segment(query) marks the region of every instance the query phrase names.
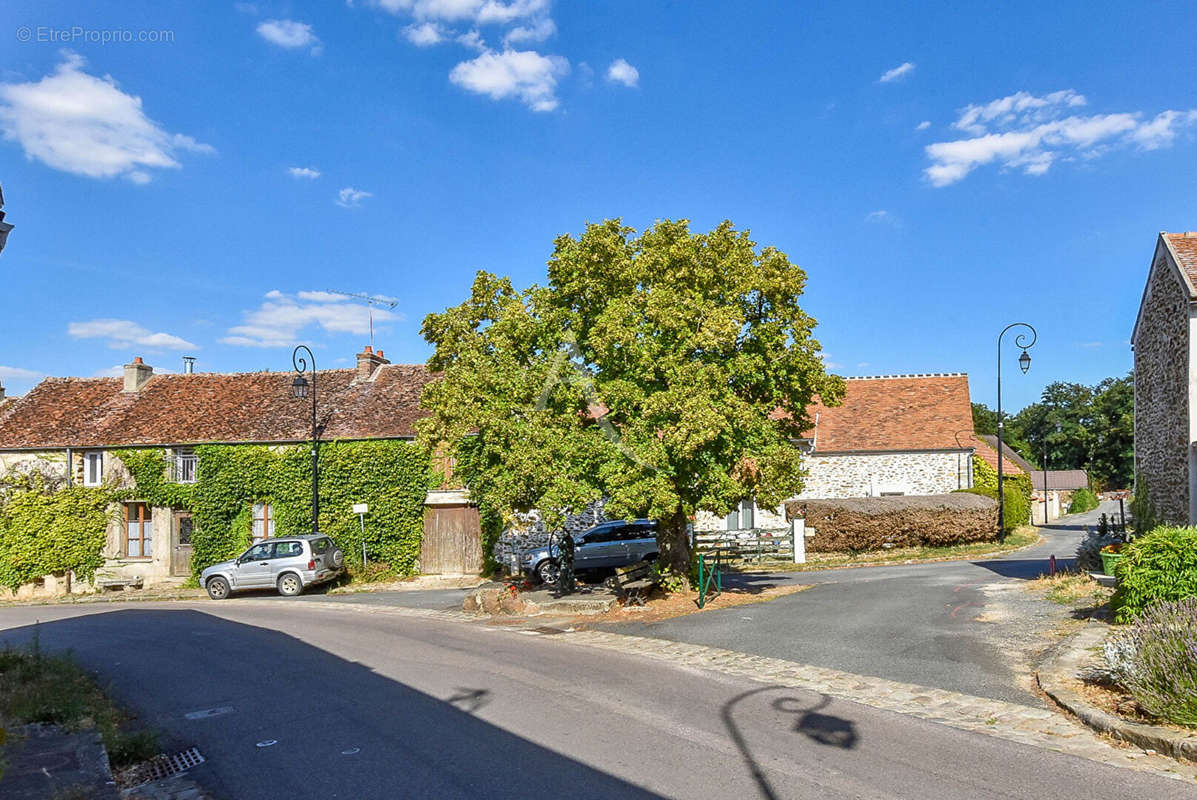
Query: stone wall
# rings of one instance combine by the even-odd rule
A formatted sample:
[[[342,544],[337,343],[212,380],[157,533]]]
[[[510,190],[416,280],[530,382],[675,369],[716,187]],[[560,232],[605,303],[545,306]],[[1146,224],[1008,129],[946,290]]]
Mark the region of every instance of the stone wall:
[[[1176,524],[1188,524],[1190,507],[1189,454],[1191,435],[1189,424],[1189,380],[1190,334],[1188,290],[1161,248],[1151,270],[1134,343],[1135,403],[1134,423],[1136,480],[1145,482],[1157,516],[1162,520]]]
[[[550,535],[559,531],[547,529],[539,512],[534,510],[518,516],[515,524],[500,535],[494,546],[494,558],[499,564],[508,565],[511,556],[525,550],[547,545]],[[596,525],[609,520],[604,512],[602,501],[597,501],[579,513],[566,516],[562,529],[573,535],[581,533]]]
[[[804,465],[808,472],[803,490],[797,499],[844,498],[878,496],[891,493],[907,495],[931,495],[947,493],[970,486],[971,459],[967,450],[952,452],[908,452],[841,454],[812,454],[804,457]]]

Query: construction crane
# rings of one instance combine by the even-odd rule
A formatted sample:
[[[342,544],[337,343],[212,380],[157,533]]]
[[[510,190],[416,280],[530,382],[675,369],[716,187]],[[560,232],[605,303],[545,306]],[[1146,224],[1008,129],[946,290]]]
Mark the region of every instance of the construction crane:
[[[384,307],[388,309],[393,309],[397,306],[397,301],[389,297],[378,295],[373,295],[362,293],[347,292],[335,290],[328,290],[328,293],[356,299],[364,302],[368,305],[369,315],[370,345],[372,351],[374,345],[373,322],[373,308],[376,306]]]

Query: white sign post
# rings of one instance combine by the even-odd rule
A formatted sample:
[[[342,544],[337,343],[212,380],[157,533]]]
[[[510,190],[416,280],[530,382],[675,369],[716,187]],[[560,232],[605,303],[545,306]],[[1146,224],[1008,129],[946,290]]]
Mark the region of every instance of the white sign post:
[[[791,531],[793,539],[793,563],[798,564],[806,563],[805,542],[805,520],[801,517],[797,517],[791,521]]]
[[[357,503],[352,506],[353,512],[359,515],[362,537],[362,546],[363,568],[366,564],[366,545],[364,529],[364,516],[368,511],[368,504],[364,503]]]

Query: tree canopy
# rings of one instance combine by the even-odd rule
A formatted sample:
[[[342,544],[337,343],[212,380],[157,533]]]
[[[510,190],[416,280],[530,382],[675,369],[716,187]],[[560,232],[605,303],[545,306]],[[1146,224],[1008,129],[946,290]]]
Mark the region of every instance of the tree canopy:
[[[1055,382],[1044,389],[1041,400],[1006,418],[1005,437],[1008,443],[1028,459],[1042,467],[1055,470],[1083,468],[1098,487],[1129,488],[1133,482],[1133,374],[1122,378],[1108,378],[1091,387],[1079,383]],[[978,433],[996,433],[996,413],[982,404],[973,403],[974,424]]]
[[[662,221],[640,234],[617,219],[556,238],[545,285],[516,290],[509,279],[479,271],[466,302],[425,318],[421,333],[436,349],[428,364],[444,376],[426,387],[422,400],[431,415],[418,424],[422,441],[456,458],[457,468],[478,501],[501,513],[538,508],[552,526],[568,511],[605,496],[609,514],[660,519],[661,560],[678,576],[690,568],[686,523],[699,509],[724,514],[741,500],[753,497],[774,506],[802,489],[800,455],[791,442],[811,426],[806,407],[817,397],[833,405],[843,396],[843,381],[825,371],[812,320],[799,306],[807,275],[776,248],[761,247],[727,221],[707,233],[691,233],[688,221]]]

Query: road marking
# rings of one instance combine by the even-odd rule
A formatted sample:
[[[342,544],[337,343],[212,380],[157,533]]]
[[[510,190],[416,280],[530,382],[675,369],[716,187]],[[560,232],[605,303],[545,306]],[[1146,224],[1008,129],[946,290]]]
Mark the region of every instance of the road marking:
[[[223,706],[199,710],[184,714],[184,717],[189,720],[197,720],[204,719],[234,712],[233,706]]]
[[[261,748],[269,747],[277,744],[277,740],[270,739],[256,742],[256,747]]]
[[[360,752],[360,748],[355,747],[340,751],[342,755],[351,755],[356,754]]]

